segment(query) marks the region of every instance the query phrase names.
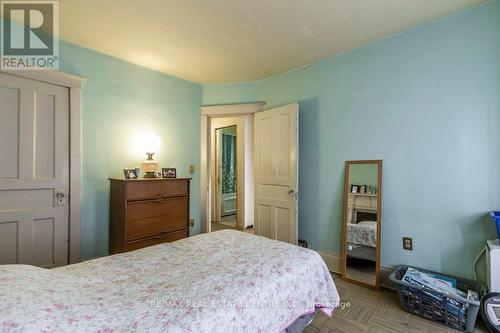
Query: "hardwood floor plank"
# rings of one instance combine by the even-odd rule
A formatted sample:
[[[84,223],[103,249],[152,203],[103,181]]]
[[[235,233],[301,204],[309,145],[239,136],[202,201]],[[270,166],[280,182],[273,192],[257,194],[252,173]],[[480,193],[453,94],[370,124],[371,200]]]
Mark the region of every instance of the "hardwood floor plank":
[[[348,333],[357,332],[361,333],[367,331],[368,327],[353,320],[339,315],[335,313],[330,319],[326,321],[322,329],[326,327],[327,328],[336,333]],[[319,332],[322,332],[320,328]]]
[[[384,289],[377,291],[344,282],[339,276],[332,274],[333,278],[337,287],[342,302],[349,302],[350,306],[343,309],[338,308],[331,318],[325,315],[321,311],[317,314],[312,322],[304,331],[306,333],[364,333],[388,332],[397,333],[436,333],[459,332],[406,312],[400,308],[398,296],[395,291]],[[475,332],[480,333],[486,333],[487,331],[482,322],[478,319]]]

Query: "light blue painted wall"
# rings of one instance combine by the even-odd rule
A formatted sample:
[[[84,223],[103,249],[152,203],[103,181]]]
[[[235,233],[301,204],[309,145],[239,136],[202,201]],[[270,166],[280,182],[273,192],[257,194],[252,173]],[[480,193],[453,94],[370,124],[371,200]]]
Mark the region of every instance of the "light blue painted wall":
[[[362,185],[373,186],[378,187],[378,164],[351,164],[349,172],[349,185]]]
[[[360,159],[383,159],[382,265],[389,266],[405,263],[468,277],[472,277],[472,263],[487,238],[495,238],[494,228],[485,213],[500,206],[500,97],[500,2],[496,2],[470,10],[325,60],[313,65],[258,82],[258,100],[267,101],[267,108],[296,101],[300,104],[300,164],[299,237],[308,240],[312,248],[338,255],[340,251],[344,165],[345,160]],[[414,252],[401,250],[403,236],[414,237]],[[237,99],[228,88],[228,98],[234,103]],[[211,87],[204,86],[204,92],[211,92]]]
[[[162,148],[157,157],[162,166],[177,167],[178,177],[189,177],[188,170],[189,164],[194,164],[196,169],[191,185],[191,215],[196,221],[195,232],[198,232],[200,219],[199,192],[200,127],[199,108],[202,102],[202,86],[125,62],[66,42],[61,42],[60,49],[61,62],[60,67],[62,71],[86,78],[83,93],[83,158],[81,244],[83,260],[107,254],[108,248],[109,185],[108,178],[114,176],[123,177],[122,168],[139,166],[145,156],[134,154],[130,146],[133,136],[140,131],[152,131],[158,135],[162,142]]]
[[[259,101],[258,82],[241,82],[243,83],[225,84],[207,84],[203,85],[203,104],[206,105],[239,103],[243,103]]]

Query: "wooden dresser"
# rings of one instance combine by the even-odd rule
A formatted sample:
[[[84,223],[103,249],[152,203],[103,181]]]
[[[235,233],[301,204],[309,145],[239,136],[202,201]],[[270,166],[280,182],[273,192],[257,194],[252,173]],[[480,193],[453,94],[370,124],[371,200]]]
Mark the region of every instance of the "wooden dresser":
[[[110,254],[120,253],[158,244],[178,240],[189,236],[190,178],[175,179],[139,179],[135,180],[115,179],[110,179],[110,219],[109,250]]]

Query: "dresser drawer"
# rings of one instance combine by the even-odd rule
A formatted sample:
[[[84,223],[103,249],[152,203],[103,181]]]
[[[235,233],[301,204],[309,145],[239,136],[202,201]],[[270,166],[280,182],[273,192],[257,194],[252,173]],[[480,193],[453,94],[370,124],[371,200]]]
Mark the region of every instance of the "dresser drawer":
[[[109,249],[110,254],[120,253],[166,242],[178,240],[189,236],[189,228],[190,178],[163,179],[136,179],[132,180],[118,179],[110,179],[110,216]]]
[[[187,196],[189,191],[188,181],[184,179],[171,179],[167,180],[145,181],[131,182],[127,183],[127,200],[136,200],[158,198],[176,196]]]
[[[126,230],[126,235],[127,241],[141,238],[150,237],[156,234],[163,232],[171,232],[180,230],[188,228],[188,223],[187,214],[181,214],[168,217],[162,216],[143,219],[131,221],[128,222]]]
[[[174,232],[160,234],[156,236],[139,240],[133,241],[128,241],[126,245],[125,251],[130,251],[167,242],[171,242],[182,239],[188,237],[188,229]]]
[[[174,198],[129,202],[127,206],[127,223],[135,220],[165,216],[163,217],[175,216],[180,214],[184,214],[187,220],[189,203],[189,199],[181,197],[179,198]]]

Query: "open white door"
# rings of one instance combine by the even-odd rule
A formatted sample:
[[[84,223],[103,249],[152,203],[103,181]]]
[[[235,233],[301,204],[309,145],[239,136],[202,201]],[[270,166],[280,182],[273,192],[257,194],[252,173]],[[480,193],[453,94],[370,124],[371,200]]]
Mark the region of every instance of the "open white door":
[[[297,214],[298,206],[297,196],[298,190],[298,104],[294,103],[266,111],[256,113],[254,123],[255,185],[255,213],[254,222],[255,234],[263,236],[293,244],[297,244],[298,224],[298,218]]]

